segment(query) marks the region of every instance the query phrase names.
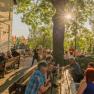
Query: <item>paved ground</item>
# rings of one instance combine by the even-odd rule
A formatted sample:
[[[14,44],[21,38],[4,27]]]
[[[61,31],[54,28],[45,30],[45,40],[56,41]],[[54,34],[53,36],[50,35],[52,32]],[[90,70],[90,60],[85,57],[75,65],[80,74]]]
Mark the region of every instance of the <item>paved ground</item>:
[[[25,73],[28,68],[31,67],[32,58],[28,57],[26,58],[21,60],[21,64],[19,69],[9,71],[11,72],[7,74],[6,73],[5,78],[1,79],[0,80],[0,94],[8,94],[8,87],[17,79],[22,75],[24,74],[22,73]]]

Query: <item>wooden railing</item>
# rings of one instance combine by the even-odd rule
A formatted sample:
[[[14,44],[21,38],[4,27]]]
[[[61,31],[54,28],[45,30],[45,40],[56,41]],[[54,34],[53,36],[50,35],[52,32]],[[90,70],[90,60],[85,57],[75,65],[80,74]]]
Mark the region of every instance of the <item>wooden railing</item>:
[[[62,70],[62,76],[60,81],[58,87],[52,87],[44,94],[76,94],[76,89],[75,84],[71,75],[69,71],[69,70],[66,69],[67,70],[63,69],[65,70]],[[33,72],[36,70],[37,66],[38,65],[33,66],[32,68],[28,69],[26,73],[14,82],[9,88],[9,94],[24,94],[25,93],[25,89],[30,78]]]
[[[55,88],[54,89],[54,86],[51,94],[76,94],[76,87],[70,72],[70,70],[62,68],[62,70],[60,74],[61,74],[61,78],[56,81],[58,82],[56,82],[58,86]],[[49,92],[48,94],[50,94]]]
[[[26,73],[24,74],[12,84],[9,88],[9,94],[24,94],[26,86],[32,74],[35,70],[37,67],[37,65],[33,66],[32,68],[28,69]]]
[[[73,80],[72,76],[70,72],[70,70],[66,69],[61,72],[63,73],[62,78],[63,82],[60,83],[62,83],[61,86],[61,94],[76,94],[76,89],[75,82]]]

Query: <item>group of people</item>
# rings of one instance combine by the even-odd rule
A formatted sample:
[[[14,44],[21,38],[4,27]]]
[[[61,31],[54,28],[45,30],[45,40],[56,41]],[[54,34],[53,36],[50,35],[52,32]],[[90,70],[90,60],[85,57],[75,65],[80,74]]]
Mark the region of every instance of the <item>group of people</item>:
[[[55,68],[55,67],[54,63],[53,58],[50,51],[48,51],[45,49],[46,50],[42,49],[44,50],[34,49],[34,52],[32,64],[33,65],[35,60],[37,60],[38,63],[39,61],[38,66],[36,70],[31,77],[25,91],[25,94],[44,94],[51,86],[52,85],[51,82],[53,79],[53,75],[52,77],[53,74],[52,73]],[[39,54],[41,50],[42,53],[39,55]]]
[[[38,63],[39,61],[38,66],[38,67],[31,77],[25,91],[25,94],[45,94],[45,93],[52,85],[51,81],[53,80],[53,71],[56,66],[55,67],[55,63],[53,59],[53,54],[51,50],[41,49],[34,49],[33,54],[34,52],[33,56],[32,65],[33,65],[35,60],[37,60]],[[76,62],[75,58],[71,57],[72,58],[68,58],[69,64],[70,65],[68,65],[64,68],[69,68],[70,70],[70,72],[73,78],[74,82],[79,83],[80,81],[80,85],[78,91],[77,89],[77,94],[94,94],[94,63],[92,63],[92,62],[88,64],[87,68],[84,72],[81,68],[78,62]]]
[[[79,64],[80,63],[76,62],[77,61],[73,58],[70,58],[69,61],[69,65],[68,65],[64,68],[69,68],[70,70],[70,72],[72,76],[75,83],[81,83],[80,84],[78,89],[77,87],[77,94],[94,94],[94,62],[92,62],[88,63],[86,70],[82,70],[82,69]],[[77,85],[79,84],[75,84]]]
[[[51,87],[51,81],[53,78],[53,70],[57,67],[53,59],[53,54],[52,50],[46,49],[34,49],[33,52],[32,66],[34,65],[35,59],[38,63],[38,68],[31,77],[31,78],[28,85],[27,86],[25,93],[26,94],[44,94],[45,90],[46,92],[48,88]],[[73,78],[75,82],[81,81],[81,80],[83,76],[82,77],[82,72],[80,66],[74,59],[75,58],[70,58],[69,61],[69,65],[65,67],[67,68],[68,67],[70,67],[72,70],[71,71]]]
[[[73,51],[75,52],[69,51],[65,51],[64,56],[65,61],[66,60],[70,58],[77,57],[84,57],[88,55],[85,51],[85,53],[82,53],[78,51]]]
[[[36,59],[37,63],[38,62],[42,60],[46,60],[48,56],[49,57],[52,57],[52,51],[50,49],[40,48],[35,48],[32,53],[33,53],[32,64],[33,66]]]

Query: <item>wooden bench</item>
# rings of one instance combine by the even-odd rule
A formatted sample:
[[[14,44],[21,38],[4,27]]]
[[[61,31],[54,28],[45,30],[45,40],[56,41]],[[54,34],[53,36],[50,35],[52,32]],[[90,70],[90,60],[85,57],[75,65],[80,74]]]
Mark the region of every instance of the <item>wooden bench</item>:
[[[17,68],[19,68],[20,62],[20,56],[16,56],[18,57],[14,57],[10,59],[6,60],[5,61],[0,63],[0,74],[3,78],[4,77],[5,72],[7,72],[8,68],[12,68],[15,69],[17,65]]]
[[[19,68],[20,62],[20,56],[16,56],[18,57],[14,57],[10,59],[6,60],[5,67],[6,68],[10,67],[12,64],[14,67],[14,69],[16,64],[18,69]]]
[[[37,67],[37,65],[33,66],[32,68],[28,69],[26,73],[24,74],[12,84],[9,88],[9,94],[24,94],[26,86],[32,74],[35,70]]]

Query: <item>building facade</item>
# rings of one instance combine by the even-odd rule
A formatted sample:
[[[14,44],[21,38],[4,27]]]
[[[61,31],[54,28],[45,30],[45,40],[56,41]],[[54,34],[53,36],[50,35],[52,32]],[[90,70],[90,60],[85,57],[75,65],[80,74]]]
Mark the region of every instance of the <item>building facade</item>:
[[[0,0],[0,51],[7,51],[9,49],[10,45],[11,36],[12,28],[12,14],[13,4],[13,0]]]

